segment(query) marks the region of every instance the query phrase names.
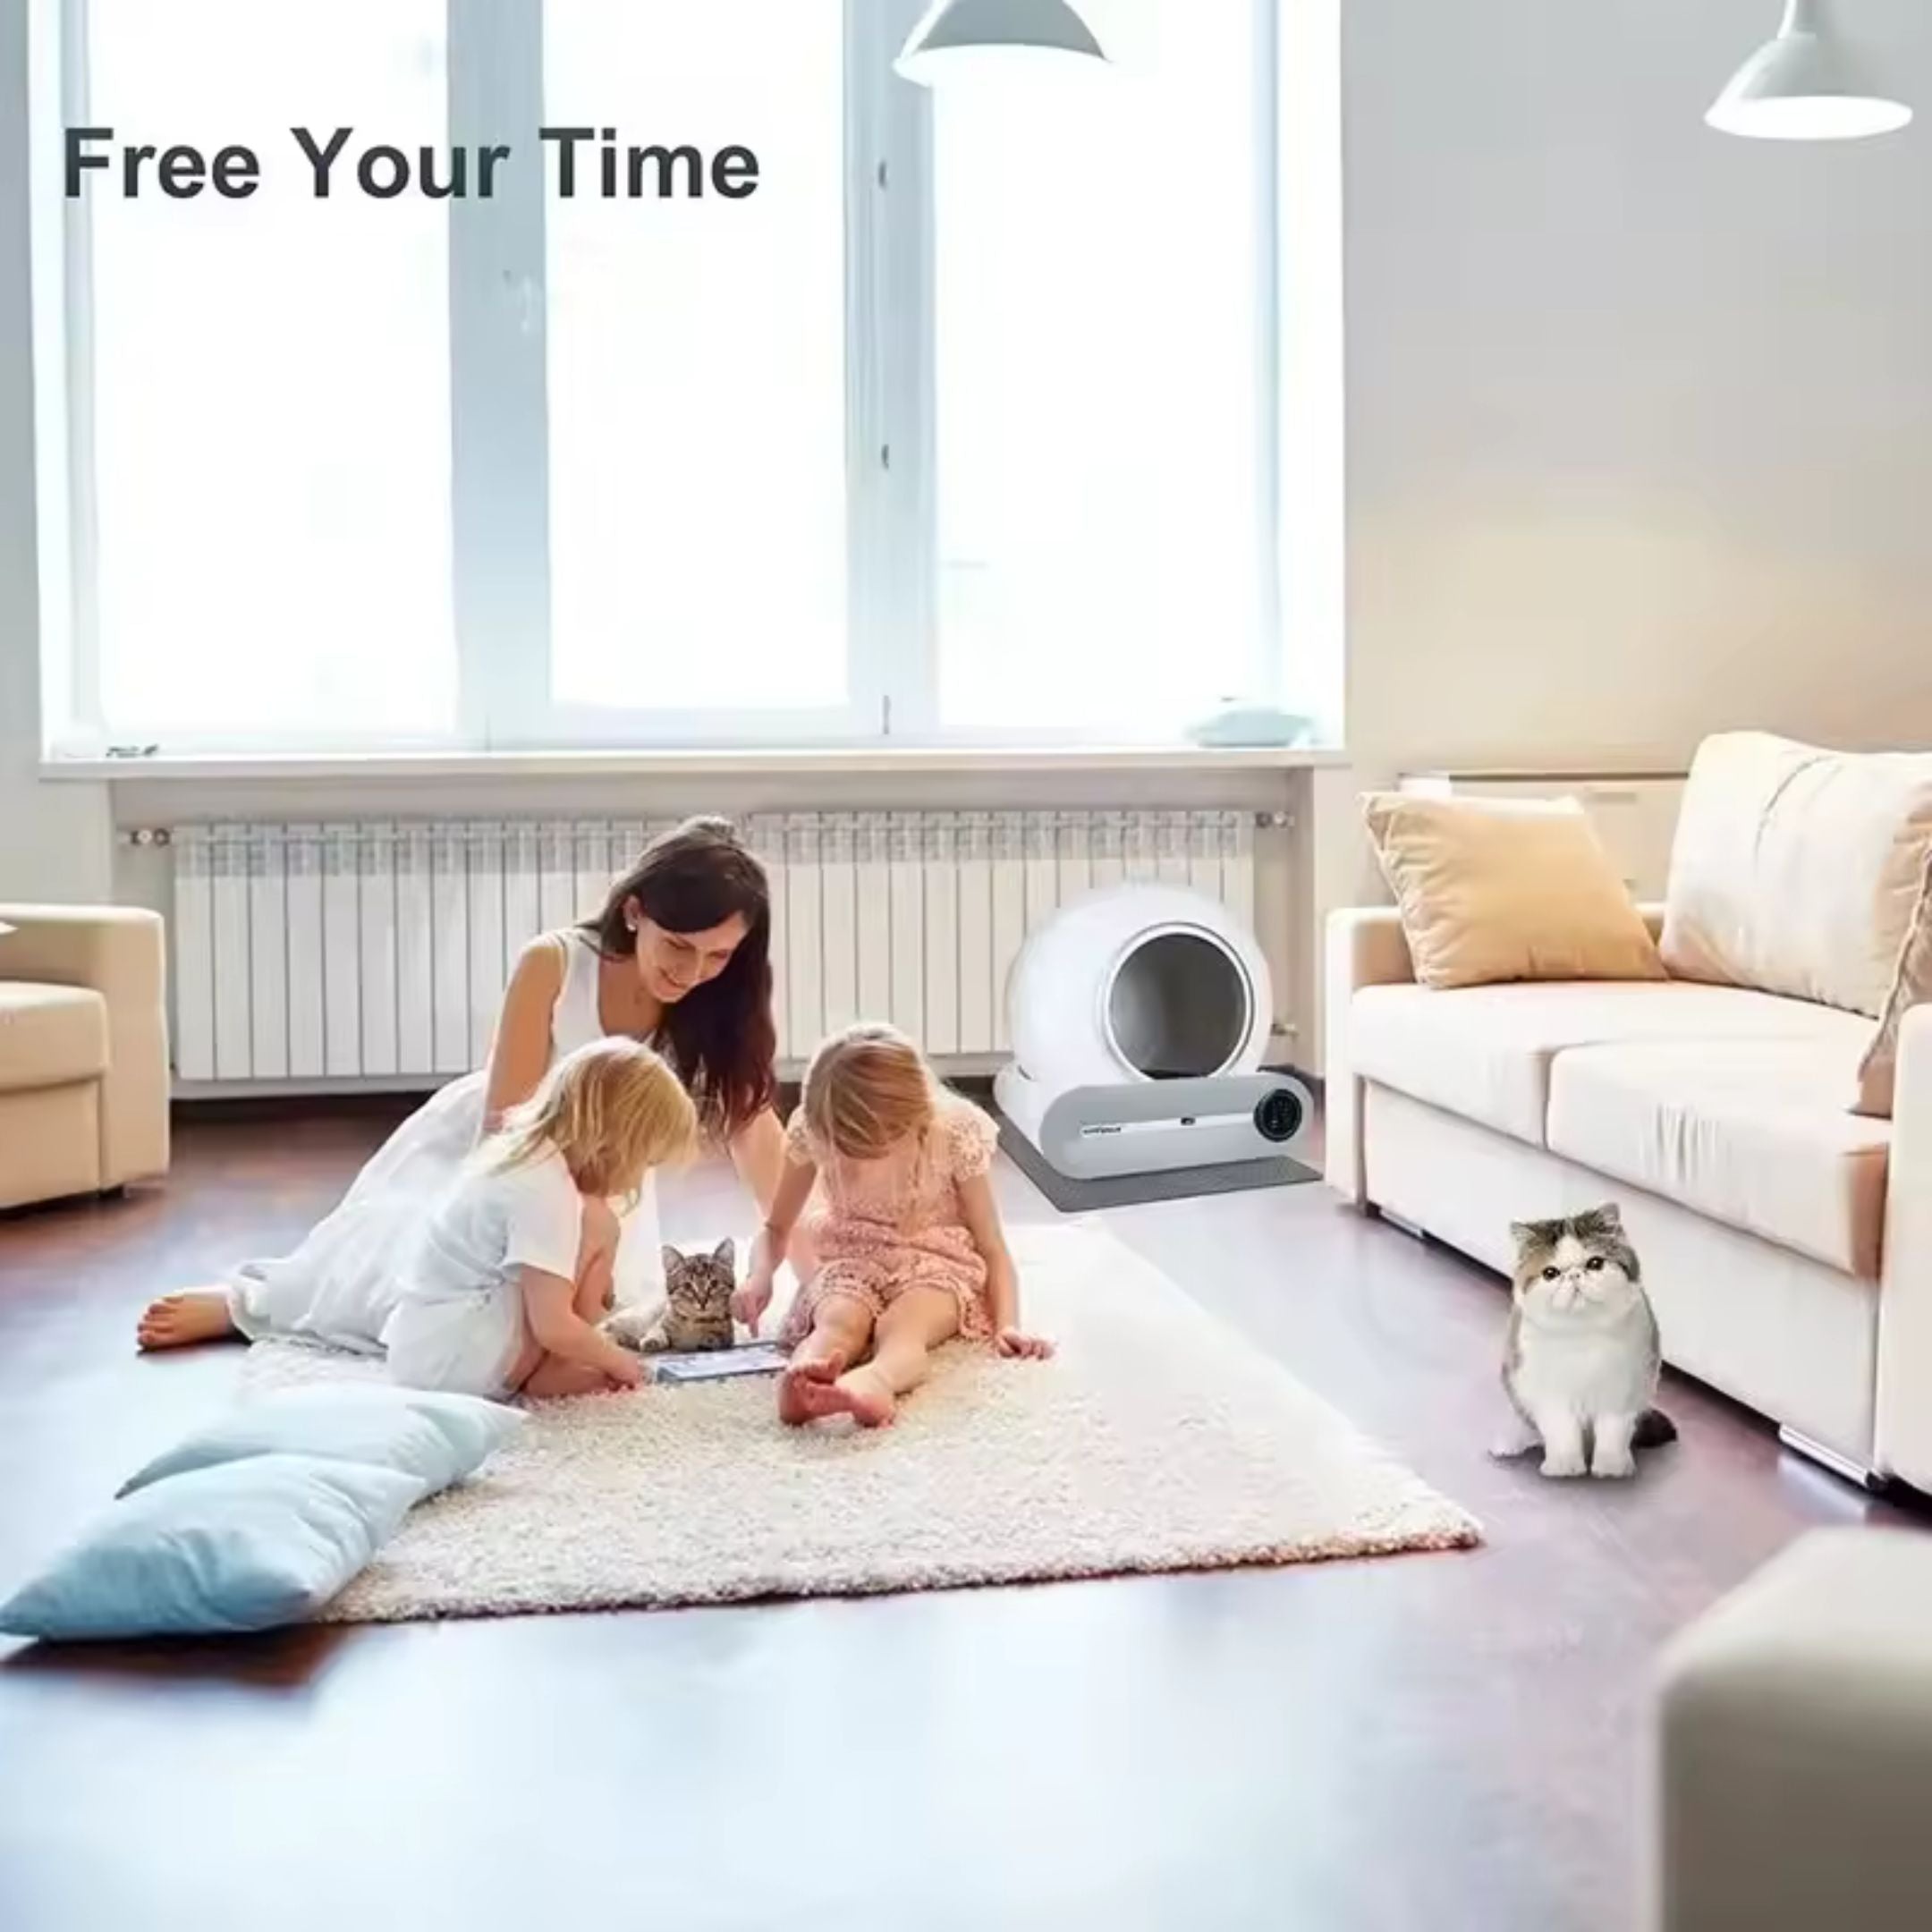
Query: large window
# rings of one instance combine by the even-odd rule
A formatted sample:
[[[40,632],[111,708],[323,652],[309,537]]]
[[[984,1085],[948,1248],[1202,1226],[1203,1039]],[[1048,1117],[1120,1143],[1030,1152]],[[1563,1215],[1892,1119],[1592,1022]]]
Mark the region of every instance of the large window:
[[[1167,741],[1224,699],[1277,702],[1299,685],[1281,623],[1272,0],[1082,0],[1112,62],[1024,91],[926,94],[890,71],[919,0],[38,0],[37,245],[48,732],[57,751],[150,743],[178,750],[866,741]],[[131,197],[120,177],[123,144],[245,145],[259,157],[259,188],[247,199],[163,194],[151,160]],[[63,126],[114,130],[79,197],[63,194]],[[412,176],[397,194],[369,194],[354,172],[376,143],[402,150]],[[719,194],[716,157],[734,148],[757,157],[754,192]],[[571,196],[539,127],[583,127]],[[321,147],[347,128],[324,197],[295,129]],[[463,157],[466,193],[423,193],[423,155],[441,186]],[[509,146],[483,195],[479,150]],[[616,193],[602,192],[606,129]]]
[[[574,711],[727,713],[749,705],[808,718],[849,705],[844,79],[841,8],[814,0],[642,6],[604,0],[546,0],[543,94],[549,125],[619,114],[632,126],[709,130],[753,148],[761,170],[758,192],[734,207],[675,200],[627,218],[597,199],[556,201],[546,211],[552,698]]]
[[[90,182],[74,287],[72,387],[77,527],[87,540],[75,585],[86,676],[105,732],[157,739],[436,736],[455,727],[458,677],[452,616],[448,230],[437,202],[340,195],[306,206],[274,188],[235,201],[103,192]],[[90,0],[85,79],[89,121],[140,141],[242,142],[286,168],[292,125],[380,127],[400,147],[446,144],[442,0],[333,0],[329,10],[296,5],[265,31],[258,0]]]
[[[1135,0],[1108,10],[1114,72],[1016,95],[954,91],[935,96],[934,202],[939,705],[949,724],[985,732],[1031,723],[1136,737],[1192,720],[1220,697],[1253,693],[1273,667],[1275,542],[1266,484],[1274,432],[1266,338],[1271,193],[1258,162],[1267,142],[1258,9],[1237,0],[1182,6]]]

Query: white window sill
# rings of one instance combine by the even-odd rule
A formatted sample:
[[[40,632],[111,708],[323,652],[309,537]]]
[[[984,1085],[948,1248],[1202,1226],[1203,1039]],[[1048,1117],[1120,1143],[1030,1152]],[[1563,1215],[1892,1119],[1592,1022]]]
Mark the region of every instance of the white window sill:
[[[286,754],[42,758],[39,775],[49,781],[146,783],[172,780],[337,780],[358,784],[387,779],[729,775],[886,774],[1221,772],[1284,770],[1344,766],[1346,752],[1328,747],[945,747],[544,751]]]

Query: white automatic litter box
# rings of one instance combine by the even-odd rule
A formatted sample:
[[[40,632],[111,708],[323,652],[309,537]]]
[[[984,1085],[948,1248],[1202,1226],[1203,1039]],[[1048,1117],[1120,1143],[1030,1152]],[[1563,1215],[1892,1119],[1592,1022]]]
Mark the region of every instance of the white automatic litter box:
[[[1307,1088],[1293,1076],[1260,1071],[1270,1031],[1272,999],[1267,965],[1253,936],[1221,903],[1177,886],[1135,884],[1101,890],[1069,902],[1029,938],[1014,963],[1006,991],[1013,1060],[996,1076],[996,1098],[1008,1121],[1058,1174],[1080,1181],[1256,1161],[1290,1155],[1305,1141],[1315,1114]]]

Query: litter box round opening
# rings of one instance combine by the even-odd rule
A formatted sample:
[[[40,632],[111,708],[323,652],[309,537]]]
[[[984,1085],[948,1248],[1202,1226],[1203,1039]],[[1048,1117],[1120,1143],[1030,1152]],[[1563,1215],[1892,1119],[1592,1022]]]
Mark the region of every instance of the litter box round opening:
[[[1143,934],[1120,953],[1109,979],[1102,1014],[1108,1046],[1123,1064],[1149,1080],[1214,1077],[1226,1072],[1241,1056],[1250,1039],[1254,1016],[1254,991],[1241,962],[1218,936],[1199,928],[1175,927]]]

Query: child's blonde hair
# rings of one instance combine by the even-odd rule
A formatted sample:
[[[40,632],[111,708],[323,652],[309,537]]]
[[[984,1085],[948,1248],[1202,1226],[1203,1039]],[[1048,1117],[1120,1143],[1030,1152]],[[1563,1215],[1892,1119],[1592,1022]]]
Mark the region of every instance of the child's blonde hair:
[[[921,1055],[908,1037],[888,1025],[861,1022],[829,1038],[816,1051],[804,1078],[801,1102],[806,1126],[815,1139],[841,1156],[855,1159],[875,1159],[931,1123],[936,1111],[936,1082]]]
[[[634,1199],[649,1168],[688,1156],[697,1139],[697,1111],[683,1086],[659,1055],[635,1040],[614,1036],[580,1047],[556,1062],[530,1100],[508,1113],[487,1157],[500,1168],[520,1167],[554,1149],[563,1157],[584,1194]]]

